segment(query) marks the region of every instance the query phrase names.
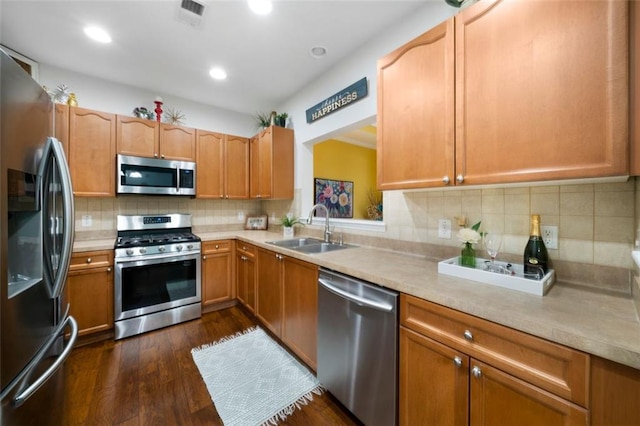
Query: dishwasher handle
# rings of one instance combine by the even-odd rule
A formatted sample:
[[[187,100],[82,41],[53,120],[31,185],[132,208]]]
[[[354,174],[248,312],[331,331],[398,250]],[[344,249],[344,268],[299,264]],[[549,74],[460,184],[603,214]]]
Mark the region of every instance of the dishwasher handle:
[[[357,304],[361,306],[366,307],[372,308],[380,311],[387,312],[391,312],[394,310],[394,306],[390,304],[386,303],[381,303],[371,300],[355,295],[336,287],[332,285],[326,280],[319,278],[318,282],[322,286],[333,293]]]

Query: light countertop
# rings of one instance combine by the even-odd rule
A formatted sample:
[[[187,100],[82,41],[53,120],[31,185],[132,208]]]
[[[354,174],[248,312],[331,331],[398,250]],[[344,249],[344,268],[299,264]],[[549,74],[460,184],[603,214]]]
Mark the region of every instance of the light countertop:
[[[265,243],[283,238],[280,233],[264,231],[229,231],[225,232],[197,233],[202,240],[236,239],[368,281],[537,336],[552,341],[623,364],[640,369],[640,321],[633,301],[630,297],[581,287],[575,287],[560,282],[555,284],[545,296],[538,296],[463,279],[438,273],[438,265],[436,261],[409,254],[368,247],[357,247],[320,254],[307,255]],[[84,251],[112,249],[115,242],[111,240],[78,241],[74,245],[74,251]]]

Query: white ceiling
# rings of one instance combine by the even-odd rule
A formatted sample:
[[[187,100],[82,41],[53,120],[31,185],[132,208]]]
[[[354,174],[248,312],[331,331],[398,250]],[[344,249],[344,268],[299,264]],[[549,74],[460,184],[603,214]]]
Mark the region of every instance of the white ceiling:
[[[0,43],[36,61],[94,76],[252,115],[259,111],[270,111],[386,28],[397,23],[430,0],[352,1],[275,0],[272,13],[267,16],[253,15],[244,0],[207,0],[204,15],[198,27],[179,20],[180,0],[111,1],[95,0],[0,0]],[[108,45],[95,44],[82,33],[86,24],[100,25],[110,32],[114,42]],[[229,75],[226,81],[213,81],[207,73],[214,64],[224,67]],[[329,53],[321,59],[312,58],[309,50],[316,45],[324,46]]]

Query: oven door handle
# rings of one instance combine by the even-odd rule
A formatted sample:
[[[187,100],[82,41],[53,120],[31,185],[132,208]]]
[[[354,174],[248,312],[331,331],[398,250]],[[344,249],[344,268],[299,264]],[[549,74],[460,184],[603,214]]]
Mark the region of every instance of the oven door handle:
[[[200,259],[201,251],[186,253],[183,252],[175,253],[174,252],[151,255],[147,255],[132,257],[123,258],[117,259],[119,258],[114,259],[114,264],[124,265],[132,263],[142,262],[154,260],[165,259],[169,259],[172,261],[177,261],[195,259]]]

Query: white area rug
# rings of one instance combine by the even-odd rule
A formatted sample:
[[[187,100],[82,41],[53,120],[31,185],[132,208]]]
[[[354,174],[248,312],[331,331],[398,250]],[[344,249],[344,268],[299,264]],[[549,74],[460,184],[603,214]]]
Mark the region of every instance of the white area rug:
[[[313,393],[320,395],[324,390],[316,378],[294,358],[267,335],[262,329],[255,327],[208,345],[192,349],[192,355],[195,363],[202,376],[216,409],[225,425],[274,425],[283,420],[296,409],[306,404],[313,399]]]

